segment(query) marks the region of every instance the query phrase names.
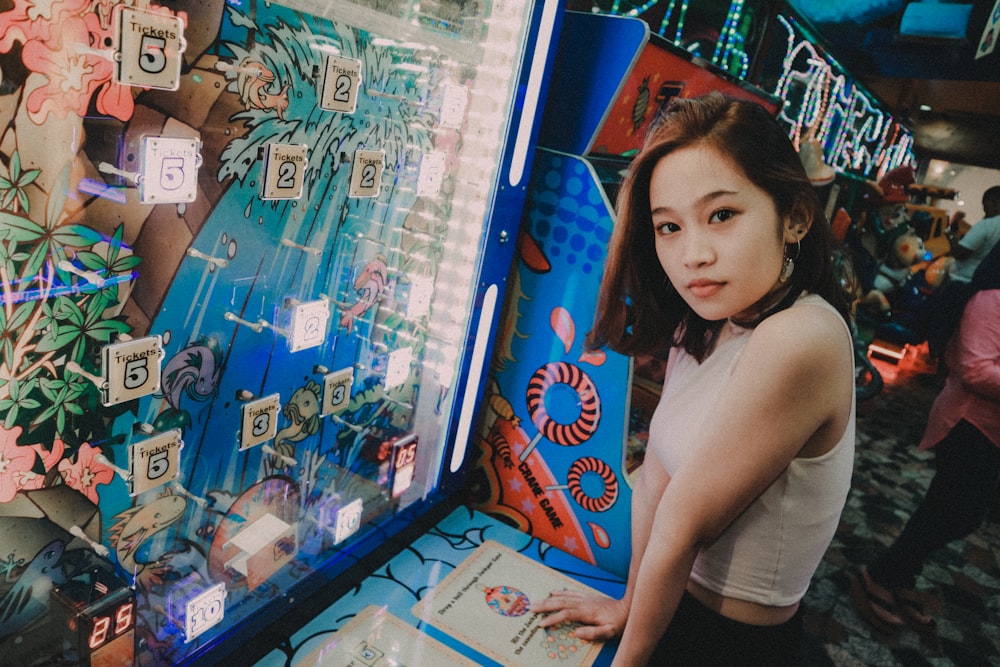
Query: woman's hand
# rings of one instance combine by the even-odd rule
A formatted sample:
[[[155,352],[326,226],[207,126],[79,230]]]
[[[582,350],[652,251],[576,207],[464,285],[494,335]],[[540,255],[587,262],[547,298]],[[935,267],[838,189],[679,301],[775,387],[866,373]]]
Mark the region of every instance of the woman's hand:
[[[620,636],[624,629],[628,615],[628,609],[623,601],[596,594],[588,594],[575,591],[562,590],[552,592],[548,597],[537,603],[532,603],[531,612],[548,615],[540,620],[539,625],[547,628],[562,622],[578,622],[583,625],[573,632],[578,638],[586,640],[608,640]]]

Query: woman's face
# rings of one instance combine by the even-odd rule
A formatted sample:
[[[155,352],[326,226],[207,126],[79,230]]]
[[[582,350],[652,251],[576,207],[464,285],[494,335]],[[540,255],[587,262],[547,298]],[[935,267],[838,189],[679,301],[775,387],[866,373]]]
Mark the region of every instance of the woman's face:
[[[753,306],[777,286],[783,263],[783,244],[795,242],[806,229],[800,224],[795,230],[782,222],[779,236],[779,219],[774,202],[769,194],[755,185],[716,149],[703,145],[693,145],[673,152],[660,160],[653,170],[650,187],[651,212],[657,256],[672,285],[695,312],[708,321],[752,316]]]

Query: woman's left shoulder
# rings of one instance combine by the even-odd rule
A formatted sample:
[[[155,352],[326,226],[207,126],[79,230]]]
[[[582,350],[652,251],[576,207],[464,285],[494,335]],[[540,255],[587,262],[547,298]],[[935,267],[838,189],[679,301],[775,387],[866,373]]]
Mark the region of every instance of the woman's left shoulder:
[[[838,312],[822,298],[810,295],[800,299],[790,307],[772,315],[759,324],[754,336],[763,339],[770,339],[780,344],[788,345],[797,342],[805,346],[813,346],[842,345],[845,341],[850,342],[850,336],[847,324]]]

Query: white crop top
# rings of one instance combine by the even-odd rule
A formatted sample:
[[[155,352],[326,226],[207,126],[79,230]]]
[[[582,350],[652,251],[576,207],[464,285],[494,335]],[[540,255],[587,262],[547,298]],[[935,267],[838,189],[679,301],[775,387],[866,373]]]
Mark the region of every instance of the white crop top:
[[[741,514],[711,546],[698,553],[691,578],[703,587],[725,596],[771,606],[786,606],[802,599],[811,579],[835,533],[850,486],[855,448],[855,404],[852,398],[850,419],[837,444],[828,452],[815,458],[795,458],[782,474]],[[661,399],[651,420],[648,449],[656,454],[667,472],[672,475],[690,450],[689,444],[711,412],[704,410],[704,402],[719,394],[753,331],[730,325],[711,354],[700,364],[680,348],[673,348]],[[819,306],[834,310],[824,299],[814,295],[803,295],[791,308]],[[850,335],[845,323],[848,345]]]

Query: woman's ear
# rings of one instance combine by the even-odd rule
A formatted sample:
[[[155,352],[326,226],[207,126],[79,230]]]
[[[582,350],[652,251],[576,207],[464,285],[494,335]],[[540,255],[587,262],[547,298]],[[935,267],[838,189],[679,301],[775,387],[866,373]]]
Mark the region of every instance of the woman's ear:
[[[786,218],[783,228],[783,237],[786,244],[792,244],[802,240],[808,231],[812,223],[812,217],[804,211],[795,210]]]
[[[808,231],[809,226],[801,221],[791,223],[786,223],[783,234],[783,239],[786,244],[794,244],[801,241]]]

